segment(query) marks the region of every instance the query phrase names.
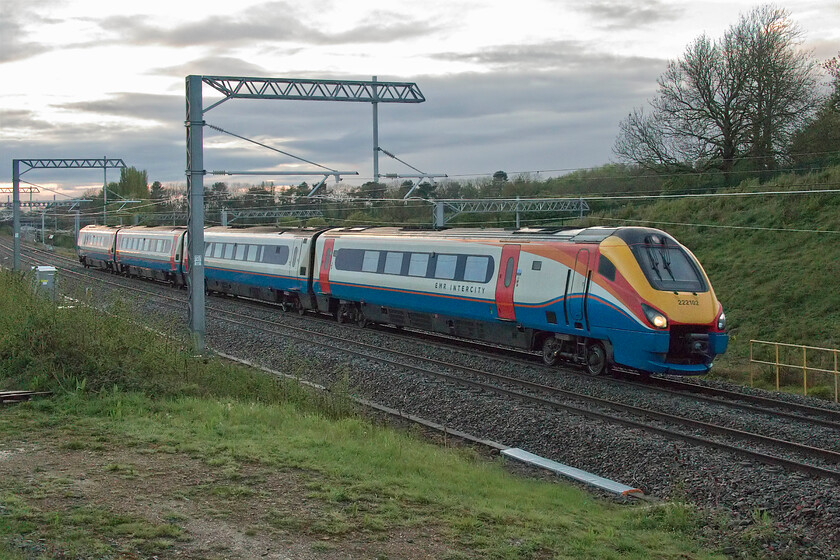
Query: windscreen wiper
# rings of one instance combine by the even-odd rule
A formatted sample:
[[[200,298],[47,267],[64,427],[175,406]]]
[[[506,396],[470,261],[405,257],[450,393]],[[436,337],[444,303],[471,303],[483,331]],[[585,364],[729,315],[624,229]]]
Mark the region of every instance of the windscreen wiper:
[[[670,261],[669,248],[663,240],[662,247],[659,251],[663,261],[663,268],[672,276],[672,280],[676,280],[670,266]]]
[[[662,280],[662,276],[659,270],[659,265],[658,260],[654,251],[652,248],[648,248],[648,253],[649,259],[651,263],[651,267],[657,275],[660,280]]]

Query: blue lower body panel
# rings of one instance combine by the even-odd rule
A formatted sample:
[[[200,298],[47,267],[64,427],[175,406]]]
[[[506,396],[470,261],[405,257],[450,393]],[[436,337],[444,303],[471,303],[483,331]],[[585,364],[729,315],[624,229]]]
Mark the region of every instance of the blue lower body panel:
[[[227,283],[235,285],[258,288],[268,288],[277,291],[290,291],[299,292],[306,288],[306,279],[303,278],[259,273],[244,271],[238,271],[206,266],[205,269],[205,279],[210,280]]]

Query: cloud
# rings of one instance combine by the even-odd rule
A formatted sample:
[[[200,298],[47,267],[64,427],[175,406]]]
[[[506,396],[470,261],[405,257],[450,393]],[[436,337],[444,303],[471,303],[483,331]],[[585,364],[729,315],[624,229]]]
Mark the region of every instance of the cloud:
[[[148,74],[157,74],[171,76],[184,77],[188,75],[210,75],[259,76],[270,75],[269,71],[262,67],[239,58],[226,56],[208,56],[192,60],[182,65],[157,68],[149,71]]]
[[[621,57],[594,51],[591,44],[578,41],[560,40],[533,44],[513,44],[499,45],[471,52],[447,52],[432,54],[433,58],[443,60],[475,63],[498,70],[503,69],[520,71],[524,70],[585,72],[600,68],[609,68],[621,72],[646,70],[652,65],[657,65],[661,68],[664,63],[660,60],[635,57]]]
[[[408,19],[403,15],[391,12],[376,12],[375,23],[367,23],[338,32],[330,33],[304,21],[293,5],[283,2],[269,2],[246,10],[235,16],[210,16],[200,20],[168,27],[160,24],[147,17],[127,16],[114,16],[103,19],[100,25],[105,29],[114,30],[115,36],[112,41],[137,45],[160,45],[174,47],[199,46],[212,46],[218,48],[229,48],[252,45],[256,43],[295,43],[311,45],[326,45],[386,43],[424,35],[439,30],[432,23]]]
[[[489,73],[415,77],[427,100],[420,104],[379,104],[379,145],[420,170],[454,176],[491,173],[501,168],[510,172],[596,166],[608,162],[620,119],[653,94],[663,61],[602,57],[599,63],[580,68],[575,72],[549,72],[527,68]],[[148,170],[150,181],[183,182],[185,165],[184,95],[156,95],[120,93],[102,99],[61,105],[61,109],[149,122],[147,126],[96,124],[57,128],[44,135],[34,134],[10,144],[11,157],[99,157],[103,154],[124,159],[127,164]],[[335,169],[359,171],[360,179],[346,178],[347,185],[370,178],[372,167],[372,111],[367,103],[296,102],[272,100],[231,100],[204,114],[208,123]],[[204,160],[206,169],[255,170],[296,163],[299,169],[316,170],[313,166],[205,127]],[[298,182],[312,178],[252,177],[208,177],[206,185],[221,179],[230,183],[266,180]],[[381,173],[414,173],[410,169],[380,153]],[[9,176],[8,160],[0,160],[0,176]],[[35,115],[18,113],[17,119],[33,119]],[[67,181],[60,173],[53,179]]]
[[[35,112],[27,110],[14,110],[0,109],[0,120],[3,124],[3,127],[6,132],[18,130],[27,133],[31,131],[35,131],[40,132],[53,129],[55,125],[38,117]]]
[[[49,20],[36,14],[34,10],[35,6],[25,2],[10,0],[4,0],[4,4],[0,14],[0,64],[25,59],[49,51],[51,47],[26,39],[28,34],[25,29],[24,22],[30,25],[39,25],[50,22]],[[41,2],[41,8],[46,3]]]
[[[594,0],[573,4],[578,10],[592,16],[595,23],[598,27],[609,29],[619,29],[645,27],[676,19],[681,16],[684,10],[676,6],[669,5],[659,0]]]

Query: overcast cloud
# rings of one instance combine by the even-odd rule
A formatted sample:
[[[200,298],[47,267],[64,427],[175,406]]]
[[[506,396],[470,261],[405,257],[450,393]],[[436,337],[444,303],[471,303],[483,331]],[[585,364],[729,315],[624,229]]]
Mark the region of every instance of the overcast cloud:
[[[380,104],[380,146],[422,170],[466,179],[502,171],[556,173],[608,163],[620,120],[651,97],[668,60],[680,56],[686,44],[704,32],[715,38],[753,4],[748,2],[616,1],[445,1],[375,3],[328,1],[317,3],[245,1],[214,9],[150,0],[124,14],[124,3],[5,0],[0,20],[0,184],[9,184],[12,158],[118,157],[148,172],[150,179],[172,184],[185,182],[184,77],[189,74],[264,77],[379,80],[416,82],[427,100],[421,104]],[[336,169],[360,171],[358,182],[372,179],[372,120],[370,104],[231,100],[205,114],[206,122]],[[312,168],[288,157],[205,128],[205,168],[214,169]],[[818,0],[789,3],[788,8],[820,61],[838,52],[838,28],[825,22],[829,15],[840,16],[836,1]],[[26,179],[74,195],[102,183],[102,171],[33,171]],[[411,173],[409,169],[383,155],[379,158],[381,173]],[[206,106],[219,98],[210,87],[205,88]],[[235,183],[262,179],[241,177],[226,179]]]

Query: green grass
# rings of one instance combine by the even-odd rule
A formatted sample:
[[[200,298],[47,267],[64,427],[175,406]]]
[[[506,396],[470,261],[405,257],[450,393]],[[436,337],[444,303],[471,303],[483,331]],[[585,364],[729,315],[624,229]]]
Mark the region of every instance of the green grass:
[[[574,487],[513,477],[498,463],[485,461],[472,451],[442,448],[375,424],[355,414],[344,395],[312,393],[294,382],[281,381],[212,359],[195,360],[173,343],[128,327],[130,313],[112,301],[113,318],[82,307],[65,311],[30,296],[27,284],[4,272],[0,280],[0,387],[53,390],[55,396],[4,409],[0,419],[0,446],[45,446],[72,456],[97,457],[108,452],[109,459],[88,475],[140,486],[152,475],[129,459],[111,459],[112,455],[140,453],[181,464],[186,457],[200,465],[200,483],[171,490],[167,500],[203,503],[203,516],[242,523],[242,534],[292,535],[310,539],[312,550],[338,550],[349,541],[387,542],[392,534],[411,532],[424,539],[430,532],[443,540],[450,558],[713,558],[695,539],[708,516],[682,504],[630,506],[601,501]],[[122,511],[119,504],[84,503],[71,478],[38,472],[6,481],[0,493],[0,556],[12,558],[117,557],[121,554],[150,555],[188,545],[185,514],[171,511],[158,518]],[[282,475],[285,499],[277,500],[269,483]],[[289,355],[290,373],[315,365]]]

